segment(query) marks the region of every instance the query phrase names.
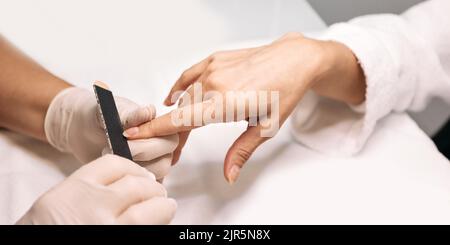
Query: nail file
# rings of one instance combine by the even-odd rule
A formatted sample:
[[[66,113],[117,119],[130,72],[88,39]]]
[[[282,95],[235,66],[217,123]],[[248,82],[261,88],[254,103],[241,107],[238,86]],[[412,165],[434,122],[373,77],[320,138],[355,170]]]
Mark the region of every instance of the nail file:
[[[95,82],[93,86],[95,92],[100,113],[105,131],[109,147],[113,154],[132,160],[132,156],[130,150],[127,140],[123,135],[123,130],[117,108],[114,99],[112,92],[109,89],[107,85],[101,82]]]

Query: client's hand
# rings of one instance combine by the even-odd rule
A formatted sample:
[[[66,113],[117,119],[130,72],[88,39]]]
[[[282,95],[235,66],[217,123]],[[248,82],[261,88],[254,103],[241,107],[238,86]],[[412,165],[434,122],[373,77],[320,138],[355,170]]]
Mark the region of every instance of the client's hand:
[[[287,35],[268,45],[255,48],[216,53],[185,71],[173,87],[165,102],[167,106],[175,103],[181,94],[180,91],[187,91],[180,108],[138,127],[128,129],[125,134],[130,139],[146,138],[180,133],[180,144],[175,153],[175,162],[183,146],[190,131],[194,128],[213,123],[245,120],[249,121],[249,128],[233,143],[226,156],[224,166],[225,177],[231,183],[237,179],[241,169],[257,147],[274,135],[291,113],[307,91],[311,89],[321,95],[357,105],[365,100],[365,83],[362,71],[351,50],[339,43],[322,41],[306,38],[296,33]],[[201,84],[200,89],[196,89],[195,82]],[[181,114],[184,120],[178,120]],[[203,95],[197,96],[200,91]]]
[[[61,183],[40,197],[23,217],[16,224],[72,225],[77,224],[168,224],[173,217],[177,206],[175,200],[167,198],[167,193],[164,187],[155,180],[155,176],[129,160],[114,155],[107,155],[82,167]]]
[[[45,132],[48,142],[60,151],[72,153],[77,159],[84,163],[89,162],[99,157],[104,153],[108,153],[107,141],[94,93],[80,88],[73,87],[64,90],[57,95],[52,101],[48,109],[45,120]],[[167,136],[141,140],[128,140],[133,160],[154,173],[158,180],[163,178],[170,170],[172,158],[172,154],[178,143],[178,136],[175,134]],[[120,97],[115,97],[116,104],[124,129],[140,125],[150,121],[155,117],[155,108],[151,106],[142,107],[131,101]]]

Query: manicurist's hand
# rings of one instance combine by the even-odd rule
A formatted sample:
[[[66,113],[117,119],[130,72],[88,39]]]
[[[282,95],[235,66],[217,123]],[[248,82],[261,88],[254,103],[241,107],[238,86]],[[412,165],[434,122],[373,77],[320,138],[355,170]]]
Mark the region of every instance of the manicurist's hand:
[[[82,162],[89,162],[99,157],[104,153],[108,153],[109,149],[106,137],[94,92],[80,88],[72,87],[64,90],[57,94],[50,104],[45,119],[45,134],[49,143],[61,151],[71,153]],[[172,155],[178,143],[178,134],[148,139],[136,140],[129,140],[128,142],[134,161],[145,167],[154,174],[158,180],[167,175],[171,167]],[[115,100],[123,128],[126,129],[132,127],[151,121],[155,116],[156,112],[154,106],[140,106],[133,102],[125,98],[115,96]]]
[[[21,52],[0,35],[0,126],[49,143],[61,151],[71,153],[82,162],[86,163],[98,158],[108,149],[106,136],[102,124],[95,96],[92,90],[77,88],[52,74]],[[167,136],[141,140],[132,140],[128,142],[134,160],[155,174],[158,179],[162,179],[170,170],[172,158],[172,154],[178,143],[178,135],[167,135]],[[129,100],[119,97],[115,98],[122,124],[125,129],[145,123],[153,119],[155,115],[155,110],[153,106],[140,106]]]
[[[179,108],[140,126],[128,129],[124,134],[130,139],[141,139],[180,133],[180,143],[175,153],[176,162],[191,129],[211,123],[246,120],[249,122],[249,128],[233,143],[226,156],[224,166],[224,175],[231,184],[237,179],[241,169],[257,147],[274,135],[279,127],[283,124],[307,91],[311,89],[324,96],[356,105],[364,101],[365,82],[361,69],[352,52],[342,44],[306,38],[293,32],[268,45],[255,48],[215,53],[204,60],[185,71],[174,85],[165,101],[165,105],[172,105],[182,96]],[[203,93],[200,100],[196,99],[197,92]],[[179,91],[188,91],[183,96]],[[241,101],[244,101],[244,106],[239,106]]]
[[[114,155],[106,155],[86,165],[75,172],[64,181],[40,197],[23,217],[16,224],[66,225],[85,224],[168,224],[173,217],[177,206],[175,200],[167,198],[167,193],[164,187],[156,181],[153,174],[131,161]]]

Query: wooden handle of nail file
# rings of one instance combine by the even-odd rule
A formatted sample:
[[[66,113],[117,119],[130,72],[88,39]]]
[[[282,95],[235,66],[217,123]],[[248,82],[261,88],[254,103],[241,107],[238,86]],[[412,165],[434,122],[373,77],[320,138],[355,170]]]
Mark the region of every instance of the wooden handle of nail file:
[[[93,85],[99,107],[99,109],[109,146],[113,154],[132,160],[132,156],[127,140],[123,135],[123,130],[121,122],[117,108],[114,99],[113,95],[111,91],[108,86],[104,83],[96,81]]]

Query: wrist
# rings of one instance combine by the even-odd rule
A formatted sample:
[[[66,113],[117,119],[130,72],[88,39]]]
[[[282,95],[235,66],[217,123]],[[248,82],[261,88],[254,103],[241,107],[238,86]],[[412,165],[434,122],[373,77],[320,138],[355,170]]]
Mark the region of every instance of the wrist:
[[[321,63],[320,67],[311,87],[313,91],[322,96],[355,105],[361,104],[365,99],[366,83],[364,73],[360,65],[358,60],[352,51],[346,46],[344,44],[332,41],[319,41],[322,46]]]

